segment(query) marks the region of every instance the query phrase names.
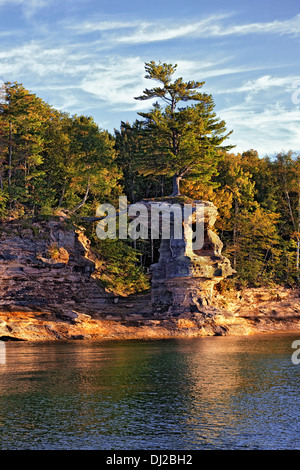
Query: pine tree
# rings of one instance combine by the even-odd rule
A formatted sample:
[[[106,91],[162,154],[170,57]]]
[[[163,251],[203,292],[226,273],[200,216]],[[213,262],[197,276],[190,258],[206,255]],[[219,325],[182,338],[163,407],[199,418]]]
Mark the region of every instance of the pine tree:
[[[143,123],[144,151],[140,157],[140,172],[146,175],[157,174],[169,176],[173,179],[173,197],[180,194],[180,180],[187,175],[193,178],[201,178],[205,181],[209,181],[216,167],[219,150],[227,150],[233,146],[222,146],[223,141],[228,138],[232,131],[227,133],[225,123],[217,118],[214,112],[214,104],[212,96],[198,91],[205,83],[193,81],[184,82],[182,78],[171,80],[178,66],[164,63],[151,61],[145,64],[146,78],[158,81],[161,86],[144,90],[143,95],[136,97],[138,101],[159,98],[166,104],[164,108],[156,102],[148,113],[139,112],[139,115],[144,118]],[[191,102],[196,102],[185,107],[178,108],[179,102]]]

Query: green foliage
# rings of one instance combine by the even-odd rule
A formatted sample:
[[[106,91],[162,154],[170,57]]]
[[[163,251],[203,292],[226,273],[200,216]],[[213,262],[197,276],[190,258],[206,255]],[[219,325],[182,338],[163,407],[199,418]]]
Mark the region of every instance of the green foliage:
[[[278,214],[270,213],[258,206],[252,213],[245,209],[240,212],[237,223],[238,229],[235,249],[237,259],[236,266],[238,274],[237,278],[245,280],[250,284],[257,286],[264,284],[274,277],[278,254],[279,240],[277,225],[279,217]]]
[[[109,291],[117,295],[126,296],[129,294],[145,291],[149,288],[149,280],[142,267],[139,262],[139,253],[134,249],[121,240],[116,240],[108,239],[100,240],[94,235],[92,238],[92,247],[103,261],[103,265],[97,270],[97,278],[104,287]]]
[[[139,157],[139,168],[141,173],[145,175],[155,174],[173,177],[173,195],[180,194],[179,182],[184,176],[188,175],[193,178],[200,177],[208,182],[215,171],[220,149],[227,150],[233,146],[223,146],[222,144],[229,136],[231,132],[226,133],[226,126],[224,121],[219,120],[214,112],[214,102],[211,96],[197,90],[203,86],[204,82],[189,81],[185,83],[180,77],[172,82],[172,78],[177,66],[152,62],[146,64],[145,68],[147,73],[145,77],[159,82],[162,86],[144,90],[143,94],[135,99],[142,100],[157,98],[162,99],[166,105],[163,109],[157,102],[148,113],[137,113],[144,118],[141,127],[140,134],[142,138],[142,147]],[[182,102],[193,101],[197,103],[179,109],[178,104]]]
[[[140,121],[136,121],[131,125],[127,122],[121,122],[120,130],[115,130],[115,138],[116,162],[122,172],[122,177],[121,181],[129,202],[134,203],[144,198],[165,196],[166,192],[171,190],[172,184],[169,179],[162,175],[148,175],[146,176],[141,174],[141,155],[146,151],[145,146],[145,140],[143,137],[143,127]]]
[[[20,218],[25,224],[32,216],[46,220],[64,210],[69,215],[68,224],[81,223],[81,216],[94,216],[99,203],[108,202],[117,206],[119,195],[125,194],[131,203],[147,198],[164,198],[171,193],[178,198],[173,201],[186,202],[186,198],[210,200],[217,206],[220,214],[215,226],[224,245],[223,254],[229,257],[237,273],[227,284],[256,285],[278,283],[292,286],[299,285],[300,271],[300,157],[291,152],[261,158],[254,149],[235,154],[228,152],[232,147],[224,144],[231,132],[227,132],[225,123],[215,115],[213,97],[201,92],[204,82],[192,81],[184,82],[182,78],[173,79],[178,66],[152,61],[145,64],[146,78],[155,81],[157,86],[145,90],[136,100],[158,99],[149,111],[139,114],[142,119],[130,124],[124,120],[113,136],[99,127],[91,117],[70,115],[55,109],[16,82],[4,83],[5,99],[0,102],[0,218]],[[149,285],[145,270],[158,257],[158,241],[137,242],[138,251],[125,242],[117,240],[99,240],[90,226],[92,244],[103,262],[98,271],[98,280],[109,290],[120,296],[145,290]],[[182,178],[181,187],[184,197],[179,194],[179,183]]]
[[[119,182],[121,174],[115,162],[114,142],[109,134],[98,127],[91,117],[73,116],[57,111],[35,95],[24,88],[21,84],[6,82],[4,86],[5,98],[0,104],[0,188],[6,187],[9,195],[8,208],[13,214],[18,203],[23,205],[25,211],[31,214],[45,213],[49,214],[59,206],[70,211],[80,211],[88,202],[92,208],[104,199],[121,193]]]
[[[9,199],[9,195],[7,190],[2,190],[4,189],[0,190],[0,218],[3,219],[7,214],[7,206]]]
[[[224,153],[218,163],[216,175],[211,180],[217,186],[204,184],[200,181],[184,185],[185,194],[198,199],[207,199],[213,202],[217,206],[220,216],[215,224],[224,245],[223,254],[229,257],[233,266],[237,272],[232,282],[240,286],[250,285],[255,286],[276,283],[291,285],[299,284],[300,214],[300,156],[296,157],[291,153],[278,155],[273,158],[259,158],[257,152],[250,150],[241,154]]]

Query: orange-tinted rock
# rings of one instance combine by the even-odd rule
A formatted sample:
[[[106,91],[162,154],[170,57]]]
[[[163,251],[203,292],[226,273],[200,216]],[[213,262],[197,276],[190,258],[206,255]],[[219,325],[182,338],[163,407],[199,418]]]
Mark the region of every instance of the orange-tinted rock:
[[[160,254],[158,262],[151,266],[152,276],[152,303],[154,311],[163,313],[167,312],[173,315],[198,311],[203,311],[203,307],[214,304],[214,286],[223,279],[233,274],[233,270],[228,259],[221,254],[223,245],[219,237],[212,231],[217,215],[217,209],[211,202],[203,201],[194,201],[188,206],[189,214],[185,216],[186,206],[182,203],[183,221],[182,238],[172,236],[168,239],[162,239],[159,250]],[[198,224],[199,230],[199,238],[203,237],[197,245],[192,244],[190,232],[184,230],[186,226],[192,228]],[[174,220],[170,218],[171,226],[170,234],[175,233]],[[167,213],[172,207],[172,201],[167,206]]]

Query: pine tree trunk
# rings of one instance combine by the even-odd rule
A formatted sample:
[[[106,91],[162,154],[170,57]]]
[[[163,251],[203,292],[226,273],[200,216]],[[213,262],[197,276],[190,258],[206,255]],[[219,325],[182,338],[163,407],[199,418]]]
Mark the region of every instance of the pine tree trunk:
[[[173,191],[171,195],[173,197],[181,195],[180,190],[180,182],[182,178],[181,176],[175,175],[173,177]]]

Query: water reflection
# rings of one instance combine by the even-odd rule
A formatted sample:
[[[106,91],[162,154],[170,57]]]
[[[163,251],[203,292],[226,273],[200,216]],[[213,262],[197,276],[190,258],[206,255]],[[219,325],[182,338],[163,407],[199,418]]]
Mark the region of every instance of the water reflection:
[[[192,435],[196,433],[196,442],[200,441],[201,435],[205,440],[209,435],[209,441],[213,447],[224,448],[299,448],[299,440],[295,431],[299,428],[298,421],[299,416],[298,405],[299,370],[292,366],[290,360],[290,350],[291,340],[286,335],[276,336],[267,337],[235,338],[224,338],[221,342],[216,338],[207,338],[202,341],[191,356],[189,363],[189,371],[194,383],[194,400],[191,407],[189,423]]]
[[[252,337],[215,337],[186,340],[144,341],[101,343],[76,342],[66,343],[6,343],[6,364],[0,364],[0,441],[2,449],[174,449],[299,448],[298,410],[299,368],[291,363],[291,345],[296,336],[275,335]]]

